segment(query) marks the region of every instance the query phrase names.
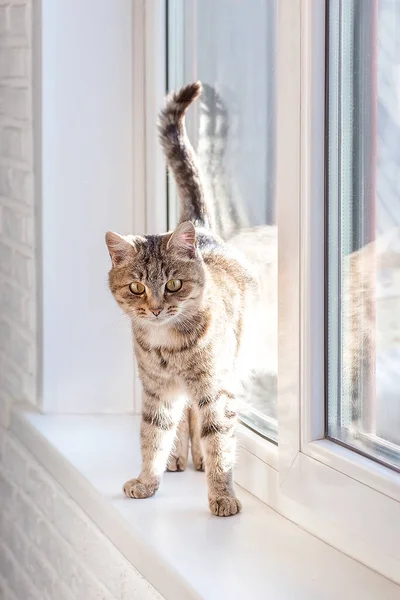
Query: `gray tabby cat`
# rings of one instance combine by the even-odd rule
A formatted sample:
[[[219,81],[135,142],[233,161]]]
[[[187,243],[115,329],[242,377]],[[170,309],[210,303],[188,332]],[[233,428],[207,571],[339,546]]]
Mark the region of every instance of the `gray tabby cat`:
[[[176,230],[162,235],[136,236],[107,232],[106,240],[112,262],[109,278],[110,288],[117,302],[131,318],[136,356],[143,388],[143,406],[141,431],[142,469],[137,478],[127,481],[124,486],[126,497],[145,498],[153,495],[158,489],[165,469],[182,470],[186,467],[188,445],[188,427],[191,431],[194,465],[199,470],[205,465],[210,510],[217,516],[231,516],[242,509],[233,487],[233,470],[235,459],[236,398],[243,369],[247,369],[248,349],[257,334],[257,314],[260,297],[258,276],[241,253],[224,243],[212,230],[212,220],[206,200],[195,156],[186,134],[184,119],[188,107],[201,93],[200,83],[194,83],[171,95],[161,113],[159,125],[160,137],[168,165],[175,177],[180,199],[180,219]]]

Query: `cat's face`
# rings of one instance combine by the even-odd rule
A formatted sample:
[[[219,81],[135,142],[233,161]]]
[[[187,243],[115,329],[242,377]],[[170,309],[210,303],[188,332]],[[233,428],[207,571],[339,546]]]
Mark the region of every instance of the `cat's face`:
[[[110,288],[115,298],[124,311],[131,317],[133,322],[145,326],[160,326],[176,321],[183,323],[193,315],[201,304],[205,281],[204,264],[195,247],[195,231],[192,223],[182,223],[173,233],[160,236],[121,236],[112,232],[107,233],[106,240],[112,261],[112,268],[109,274]]]

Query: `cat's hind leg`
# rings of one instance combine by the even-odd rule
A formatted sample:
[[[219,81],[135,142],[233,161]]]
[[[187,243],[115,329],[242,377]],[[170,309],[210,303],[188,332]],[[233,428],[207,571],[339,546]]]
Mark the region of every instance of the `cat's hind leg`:
[[[167,471],[176,472],[184,471],[186,468],[188,460],[189,440],[189,407],[185,407],[182,418],[177,429],[176,437],[174,443],[172,451],[168,460]]]
[[[203,454],[201,446],[201,439],[200,435],[201,425],[199,415],[197,410],[191,405],[189,412],[190,439],[191,441],[191,451],[194,468],[198,471],[204,471],[205,467],[205,462],[203,458]]]

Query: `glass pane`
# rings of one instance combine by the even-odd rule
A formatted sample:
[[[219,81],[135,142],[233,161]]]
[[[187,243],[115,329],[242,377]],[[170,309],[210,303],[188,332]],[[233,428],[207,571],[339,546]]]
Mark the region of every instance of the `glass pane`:
[[[329,3],[328,176],[328,436],[400,470],[400,152],[400,2],[396,0],[334,0]]]
[[[244,422],[260,433],[276,441],[277,435],[276,402],[277,348],[277,263],[277,232],[275,222],[275,116],[275,85],[277,0],[251,0],[247,2],[227,0],[168,0],[168,89],[173,90],[188,82],[199,79],[204,85],[201,100],[188,112],[187,123],[188,134],[197,152],[208,196],[212,201],[217,232],[229,243],[240,248],[260,271],[265,287],[265,316],[260,323],[258,339],[254,339],[251,373],[244,383],[240,397],[241,417]],[[169,181],[169,226],[173,228],[177,218],[177,203],[174,182]]]

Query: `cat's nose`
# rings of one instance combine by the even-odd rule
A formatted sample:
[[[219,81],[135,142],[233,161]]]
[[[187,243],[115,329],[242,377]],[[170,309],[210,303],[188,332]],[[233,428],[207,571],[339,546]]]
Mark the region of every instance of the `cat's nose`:
[[[156,310],[151,309],[151,311],[157,318],[162,311],[162,309],[154,309]]]

